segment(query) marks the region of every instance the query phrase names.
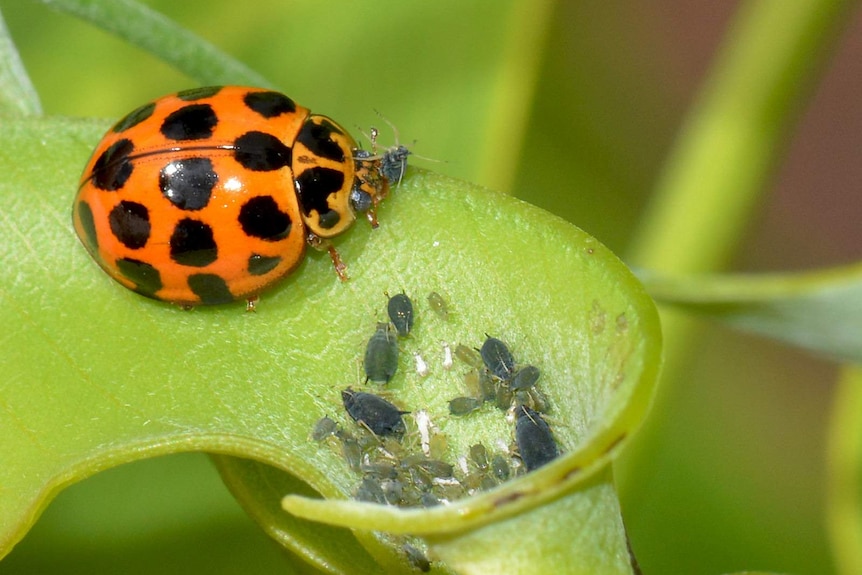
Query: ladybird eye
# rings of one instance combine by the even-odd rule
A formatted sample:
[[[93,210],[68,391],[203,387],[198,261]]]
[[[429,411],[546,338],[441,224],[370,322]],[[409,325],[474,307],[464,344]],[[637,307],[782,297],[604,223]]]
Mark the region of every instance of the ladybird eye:
[[[371,195],[363,190],[355,188],[351,191],[350,198],[350,203],[353,210],[360,213],[367,212],[372,206],[373,201]]]

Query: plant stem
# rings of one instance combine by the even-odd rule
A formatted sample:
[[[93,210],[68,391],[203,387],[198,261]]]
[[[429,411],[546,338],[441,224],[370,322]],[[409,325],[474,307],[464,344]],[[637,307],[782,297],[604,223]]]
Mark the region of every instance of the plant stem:
[[[743,3],[699,97],[691,111],[659,181],[654,199],[630,248],[628,261],[635,266],[675,273],[699,273],[720,269],[738,249],[742,233],[759,201],[789,133],[822,67],[853,7],[854,0],[751,0]],[[686,357],[696,343],[693,321],[676,314],[662,313],[665,342],[664,385],[659,387],[651,418],[615,467],[624,507],[637,505],[635,498],[644,497],[652,480],[653,460],[663,447],[663,424],[674,415],[665,411],[680,390]],[[637,551],[637,520],[630,520],[634,546]]]
[[[786,137],[838,37],[837,33],[846,20],[854,0],[755,0],[743,3],[715,64],[670,156],[651,205],[631,246],[629,261],[634,265],[665,271],[698,272],[717,269],[736,251],[744,229],[784,148]]]
[[[12,116],[37,116],[42,114],[40,100],[21,60],[16,47],[0,13],[0,113]]]

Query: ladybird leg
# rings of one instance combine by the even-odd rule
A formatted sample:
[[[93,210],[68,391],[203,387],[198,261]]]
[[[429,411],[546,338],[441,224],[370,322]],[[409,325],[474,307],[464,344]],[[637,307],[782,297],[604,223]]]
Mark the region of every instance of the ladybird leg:
[[[260,299],[258,295],[246,298],[246,312],[256,312],[256,307]]]
[[[389,183],[384,177],[378,177],[372,184],[375,189],[376,189],[377,193],[372,195],[372,205],[366,212],[366,217],[374,230],[380,226],[377,218],[377,209],[379,204],[388,196],[389,188]]]
[[[379,223],[377,219],[376,208],[377,207],[373,207],[366,212],[366,217],[370,224],[373,230],[379,227]]]
[[[346,273],[346,264],[342,260],[339,253],[331,243],[327,242],[327,249],[334,266],[334,268],[338,276],[341,281],[346,281],[349,279]]]
[[[346,281],[349,279],[346,272],[346,265],[341,258],[340,255],[330,241],[322,238],[313,233],[309,233],[307,239],[308,244],[312,247],[318,250],[327,250],[334,266],[335,271],[341,281]]]

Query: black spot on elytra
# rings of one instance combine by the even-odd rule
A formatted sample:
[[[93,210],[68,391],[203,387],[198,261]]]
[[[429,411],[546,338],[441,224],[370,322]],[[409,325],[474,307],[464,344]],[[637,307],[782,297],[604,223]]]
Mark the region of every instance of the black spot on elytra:
[[[340,221],[340,215],[329,207],[328,200],[330,195],[341,190],[344,184],[344,174],[338,170],[317,166],[304,171],[295,178],[295,186],[301,207],[306,216],[315,210],[320,216],[320,225],[325,228],[330,228]]]
[[[121,201],[110,211],[109,220],[111,230],[114,235],[122,244],[131,249],[138,249],[145,246],[150,236],[151,228],[148,209],[144,205],[129,201]]]
[[[218,118],[210,105],[206,104],[191,104],[175,111],[168,115],[161,127],[161,132],[166,138],[178,141],[199,140],[211,137],[214,129],[218,122]]]
[[[301,143],[306,147],[314,154],[334,161],[343,163],[345,159],[344,151],[338,143],[331,138],[333,133],[343,134],[342,130],[330,122],[324,120],[319,123],[308,121],[304,124],[297,137],[297,141]]]
[[[210,159],[206,158],[186,158],[172,161],[165,166],[160,172],[159,179],[159,187],[166,198],[179,208],[192,211],[202,209],[208,204],[214,187],[218,181],[218,176]]]
[[[179,221],[175,227],[170,239],[170,250],[171,258],[176,262],[183,265],[195,267],[203,267],[215,261],[219,256],[212,229],[206,223],[193,219],[187,218]]]
[[[126,278],[135,284],[135,291],[147,296],[151,297],[163,287],[159,271],[150,264],[131,258],[121,258],[116,261],[116,265],[120,273]]]
[[[234,151],[235,159],[244,167],[253,171],[274,171],[289,165],[292,160],[292,150],[275,136],[262,132],[250,131],[237,138],[234,143]]]
[[[128,114],[114,125],[112,132],[119,133],[137,125],[150,117],[155,109],[155,102],[151,102],[141,106]]]
[[[197,295],[204,304],[217,304],[232,302],[235,298],[229,289],[224,279],[217,275],[213,274],[193,274],[188,277],[188,284],[191,291]]]
[[[88,250],[94,254],[98,252],[98,242],[93,213],[88,203],[84,201],[79,201],[76,207],[78,218],[85,235],[83,239]]]
[[[282,260],[282,258],[278,256],[265,256],[258,254],[252,254],[248,260],[247,268],[249,273],[256,276],[265,275],[277,267]]]
[[[278,241],[284,239],[290,234],[292,223],[289,215],[281,211],[272,196],[259,196],[251,199],[242,206],[238,220],[247,235],[269,241]]]
[[[265,118],[272,118],[287,113],[292,113],[296,111],[296,105],[291,99],[281,93],[269,91],[267,92],[250,92],[245,95],[243,100],[247,107]]]
[[[218,93],[222,88],[222,86],[208,86],[206,87],[200,87],[181,91],[176,94],[177,98],[186,101],[193,101],[210,97]]]
[[[106,149],[94,163],[91,174],[93,185],[100,190],[109,191],[115,191],[123,187],[133,171],[133,165],[128,157],[134,149],[133,143],[127,139],[121,139],[116,142]]]

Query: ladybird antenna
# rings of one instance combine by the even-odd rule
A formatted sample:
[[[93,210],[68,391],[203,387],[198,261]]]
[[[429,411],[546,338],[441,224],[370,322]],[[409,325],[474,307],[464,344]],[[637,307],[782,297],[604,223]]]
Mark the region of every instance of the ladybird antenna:
[[[395,145],[398,146],[400,142],[400,136],[399,131],[396,126],[377,109],[372,109],[375,113],[380,119],[386,123],[393,132],[395,137]]]

